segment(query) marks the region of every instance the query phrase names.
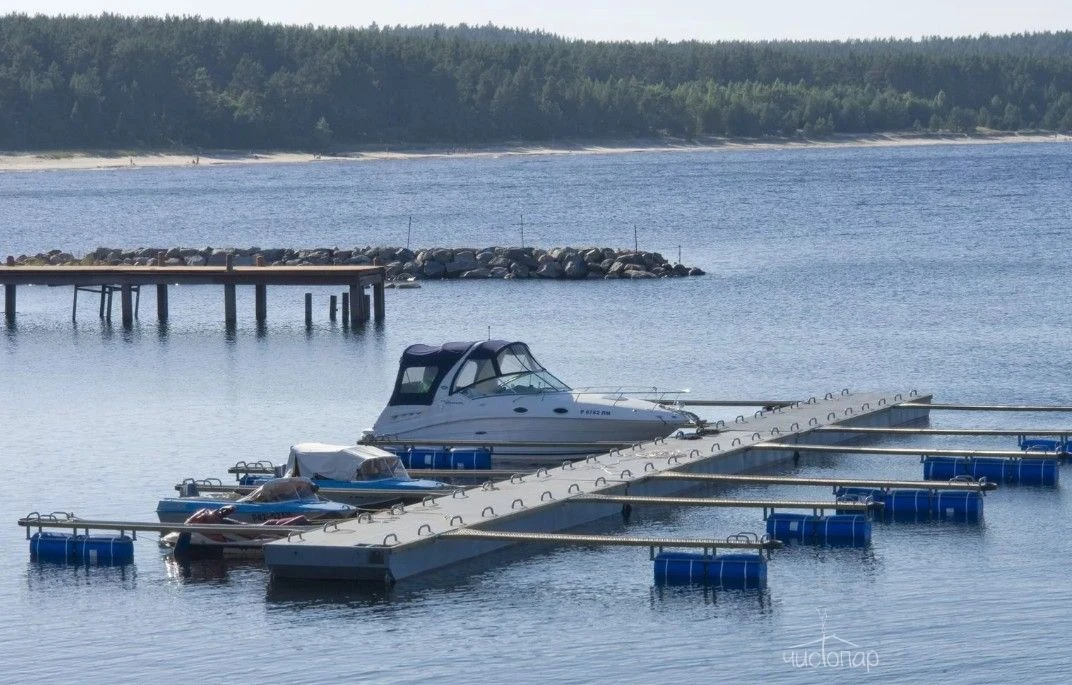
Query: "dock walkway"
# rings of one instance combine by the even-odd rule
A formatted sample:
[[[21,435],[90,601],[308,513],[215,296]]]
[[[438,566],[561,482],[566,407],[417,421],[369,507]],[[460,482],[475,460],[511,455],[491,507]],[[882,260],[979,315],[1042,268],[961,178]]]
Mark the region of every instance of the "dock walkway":
[[[101,314],[103,318],[105,296],[110,299],[112,289],[120,292],[123,326],[130,327],[134,319],[134,294],[143,286],[156,286],[158,319],[165,322],[168,318],[168,285],[222,285],[224,289],[224,319],[227,324],[234,324],[237,318],[235,290],[237,286],[253,286],[255,290],[255,316],[259,323],[267,318],[267,286],[340,286],[349,289],[344,294],[344,313],[352,326],[368,320],[371,309],[377,322],[385,317],[384,293],[385,269],[381,266],[180,266],[36,266],[14,265],[9,261],[8,266],[0,266],[0,281],[5,291],[5,317],[9,324],[16,321],[17,285],[71,286],[75,288],[76,307],[78,289],[100,287]],[[366,287],[372,287],[371,306],[365,293]]]
[[[847,434],[810,432],[816,427],[834,425],[889,427],[926,419],[930,395],[866,393],[852,394],[844,392],[742,417],[719,432],[696,439],[668,438],[594,456],[581,461],[464,489],[447,496],[336,524],[268,544],[264,549],[266,563],[275,576],[304,578],[334,578],[378,582],[395,581],[469,559],[515,544],[519,539],[460,535],[462,529],[516,533],[548,533],[576,528],[602,518],[616,516],[623,512],[623,504],[615,500],[600,500],[593,495],[671,496],[697,486],[687,480],[656,477],[666,473],[739,473],[753,471],[792,456],[783,450],[763,449],[761,442],[793,442],[807,433],[809,443],[835,444],[852,438]],[[911,400],[915,406],[901,406]]]

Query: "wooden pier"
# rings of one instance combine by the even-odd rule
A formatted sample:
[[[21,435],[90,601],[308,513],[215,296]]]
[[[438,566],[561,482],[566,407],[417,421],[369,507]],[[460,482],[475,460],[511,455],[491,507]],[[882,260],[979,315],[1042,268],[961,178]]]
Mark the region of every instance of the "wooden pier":
[[[255,294],[255,319],[260,324],[267,319],[267,286],[334,286],[344,288],[344,320],[354,327],[373,318],[380,322],[385,316],[385,269],[379,266],[232,266],[230,259],[225,266],[34,266],[14,265],[10,259],[6,266],[0,266],[0,280],[5,292],[5,318],[9,325],[16,321],[17,289],[18,285],[69,286],[75,289],[73,317],[76,311],[79,290],[99,293],[101,298],[100,314],[103,319],[106,303],[110,313],[112,292],[120,292],[122,324],[131,328],[136,315],[135,294],[140,298],[141,286],[156,286],[157,317],[162,323],[168,320],[168,285],[214,285],[223,287],[224,322],[232,326],[237,322],[236,287],[253,286]],[[312,316],[307,304],[306,320]],[[365,288],[372,288],[371,299]]]

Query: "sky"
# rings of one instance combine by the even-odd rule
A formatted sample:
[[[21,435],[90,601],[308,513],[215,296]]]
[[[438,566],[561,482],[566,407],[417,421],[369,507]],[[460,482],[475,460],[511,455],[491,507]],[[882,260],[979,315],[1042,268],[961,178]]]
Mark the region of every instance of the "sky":
[[[267,0],[0,0],[0,14],[15,12],[31,14],[98,14],[105,11],[125,15],[197,15],[216,18],[259,19],[273,23],[345,26],[434,24],[486,24],[542,30],[567,37],[597,40],[691,40],[836,39],[884,37],[909,38],[1067,30],[1072,29],[1072,0],[882,0],[737,0],[729,3],[719,0],[385,0],[284,1]]]

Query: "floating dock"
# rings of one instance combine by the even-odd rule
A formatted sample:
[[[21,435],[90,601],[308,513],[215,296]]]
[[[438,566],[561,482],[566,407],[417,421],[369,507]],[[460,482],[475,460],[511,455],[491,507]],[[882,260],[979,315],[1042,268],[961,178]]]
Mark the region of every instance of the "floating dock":
[[[568,541],[571,536],[555,534],[627,512],[633,501],[623,497],[669,497],[696,487],[698,483],[666,474],[732,474],[753,471],[793,456],[784,446],[807,434],[809,442],[833,445],[852,439],[852,435],[812,431],[822,426],[893,427],[927,419],[931,395],[867,393],[843,392],[757,412],[751,417],[741,416],[715,433],[663,439],[591,456],[587,459],[457,491],[448,496],[336,523],[264,545],[265,563],[276,577],[341,579],[389,583],[465,561],[523,541]]]
[[[224,319],[229,326],[236,323],[236,287],[251,286],[255,289],[255,318],[258,323],[267,319],[267,286],[344,286],[344,315],[354,327],[369,319],[371,314],[378,322],[385,317],[385,269],[381,266],[233,266],[229,263],[223,266],[35,266],[13,265],[9,259],[8,266],[0,266],[0,280],[5,292],[5,318],[10,326],[16,321],[17,285],[72,286],[75,290],[72,318],[77,312],[77,293],[88,290],[101,295],[100,316],[104,317],[106,301],[109,313],[112,291],[120,292],[122,324],[126,327],[132,327],[136,312],[135,295],[139,298],[141,286],[156,286],[157,317],[162,323],[168,319],[168,285],[223,285]],[[306,299],[306,318],[308,322],[310,303]],[[369,286],[372,290],[371,303],[366,291]]]

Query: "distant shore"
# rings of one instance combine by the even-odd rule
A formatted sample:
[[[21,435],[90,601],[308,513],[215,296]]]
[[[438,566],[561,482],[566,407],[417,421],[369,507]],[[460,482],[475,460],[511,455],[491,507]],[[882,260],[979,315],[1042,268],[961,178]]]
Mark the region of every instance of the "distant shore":
[[[0,171],[16,172],[62,170],[112,170],[166,167],[195,167],[265,164],[321,163],[432,158],[467,158],[516,156],[640,153],[819,148],[1072,142],[1072,136],[1061,133],[1035,131],[1014,133],[982,131],[973,134],[951,133],[904,133],[842,134],[819,138],[727,138],[610,140],[556,143],[512,143],[474,146],[416,145],[390,145],[366,146],[319,155],[307,152],[214,150],[193,152],[132,150],[128,151],[70,151],[0,152]]]

